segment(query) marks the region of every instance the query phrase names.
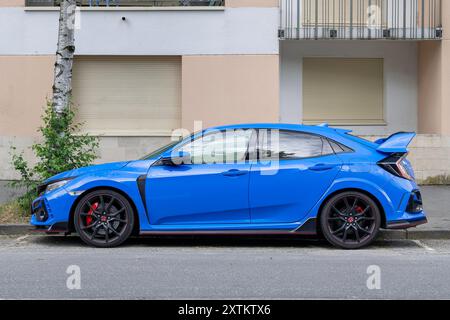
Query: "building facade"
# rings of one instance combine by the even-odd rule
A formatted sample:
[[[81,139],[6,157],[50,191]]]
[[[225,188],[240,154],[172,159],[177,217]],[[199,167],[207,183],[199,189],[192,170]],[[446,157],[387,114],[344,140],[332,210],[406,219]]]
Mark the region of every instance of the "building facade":
[[[180,128],[196,130],[200,121],[203,127],[223,124],[253,122],[278,122],[314,124],[324,122],[353,129],[356,134],[371,137],[387,135],[399,131],[416,131],[420,134],[412,147],[411,158],[414,162],[419,180],[425,183],[450,182],[450,89],[450,35],[450,3],[438,0],[193,0],[82,0],[80,4],[75,31],[76,51],[73,73],[73,100],[77,108],[77,119],[84,123],[83,130],[100,138],[99,162],[136,158],[169,141],[173,130]],[[40,137],[37,133],[43,108],[51,93],[58,27],[58,8],[54,0],[0,0],[0,164],[0,181],[17,179],[10,165],[9,147],[25,148]]]

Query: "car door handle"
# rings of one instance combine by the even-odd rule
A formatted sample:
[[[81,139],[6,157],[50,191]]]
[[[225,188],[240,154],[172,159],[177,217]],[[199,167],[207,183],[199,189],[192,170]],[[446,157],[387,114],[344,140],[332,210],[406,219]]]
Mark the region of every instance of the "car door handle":
[[[233,177],[245,175],[249,172],[247,171],[245,171],[236,169],[232,169],[228,171],[222,173],[224,176]]]
[[[330,170],[336,167],[336,165],[330,164],[319,164],[309,167],[309,170],[316,171],[325,171]]]

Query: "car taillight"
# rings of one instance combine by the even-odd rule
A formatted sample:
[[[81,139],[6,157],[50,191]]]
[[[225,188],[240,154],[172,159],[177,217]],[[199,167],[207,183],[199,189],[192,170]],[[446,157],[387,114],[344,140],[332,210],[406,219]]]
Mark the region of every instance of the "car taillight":
[[[408,154],[406,153],[396,153],[398,154],[393,154],[390,156],[378,162],[378,165],[387,171],[396,176],[409,180],[414,180],[414,178],[408,172],[408,171],[405,166],[404,161]]]

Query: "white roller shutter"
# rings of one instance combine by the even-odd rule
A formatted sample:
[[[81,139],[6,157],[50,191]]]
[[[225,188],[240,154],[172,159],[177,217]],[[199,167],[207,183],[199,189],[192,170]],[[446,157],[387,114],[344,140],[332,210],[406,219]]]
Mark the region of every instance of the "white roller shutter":
[[[383,104],[384,98],[383,59],[325,58],[304,58],[303,63],[303,121],[309,125],[324,122],[337,125],[385,125]]]
[[[181,127],[181,59],[177,57],[77,57],[74,62],[73,75],[73,100],[77,108],[77,120],[83,122],[83,131],[93,134],[126,136],[127,135],[170,135],[172,130]]]

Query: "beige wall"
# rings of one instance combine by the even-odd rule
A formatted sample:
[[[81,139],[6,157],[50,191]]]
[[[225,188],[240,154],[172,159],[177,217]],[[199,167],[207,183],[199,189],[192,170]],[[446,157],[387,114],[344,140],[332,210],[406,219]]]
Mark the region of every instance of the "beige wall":
[[[46,102],[46,97],[50,96],[53,79],[53,66],[56,59],[52,56],[0,56],[0,135],[13,136],[38,136],[36,131],[40,124],[40,116]]]
[[[182,61],[182,126],[187,129],[192,130],[195,121],[203,121],[203,127],[237,123],[256,122],[279,122],[279,55],[219,55],[217,56],[183,56]]]
[[[226,0],[225,2],[225,6],[228,7],[278,7],[279,5],[279,1],[277,0]]]
[[[418,127],[420,133],[433,134],[439,134],[442,128],[441,123],[441,92],[442,94],[441,79],[442,74],[441,69],[442,65],[441,60],[441,42],[427,41],[419,44],[419,52],[418,56],[419,62],[418,72],[419,76],[418,82],[418,88],[419,92],[418,97],[419,104],[418,115]]]
[[[442,1],[442,15],[444,34],[443,40],[439,42],[422,42],[419,46],[419,132],[426,134],[435,134],[450,135],[450,38],[450,1]]]
[[[445,135],[450,136],[450,39],[446,38],[442,43],[442,57],[441,55],[442,63],[442,94],[441,117],[441,133]],[[450,7],[450,1],[446,1],[447,7]],[[450,31],[450,24],[448,24],[448,28],[446,30]],[[450,9],[449,14],[450,16]]]
[[[12,7],[25,6],[25,0],[0,0],[0,7]]]
[[[449,136],[450,134],[450,66],[450,1],[442,0],[442,20],[444,33],[443,34],[443,39],[441,45],[441,80],[441,84],[442,90],[441,94],[442,98],[441,105],[441,132],[439,133]]]

